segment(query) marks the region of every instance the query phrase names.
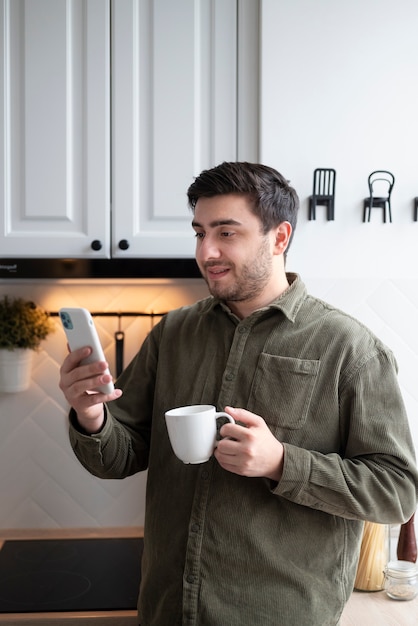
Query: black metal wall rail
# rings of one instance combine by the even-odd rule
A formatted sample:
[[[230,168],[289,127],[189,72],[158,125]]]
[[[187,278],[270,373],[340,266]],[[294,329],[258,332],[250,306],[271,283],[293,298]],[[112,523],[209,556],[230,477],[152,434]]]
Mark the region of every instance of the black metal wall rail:
[[[128,317],[148,317],[150,318],[161,317],[167,314],[167,312],[153,312],[155,311],[147,312],[143,312],[127,311],[129,312],[121,311],[100,311],[96,312],[91,310],[90,313],[93,317],[113,317],[117,318]],[[49,315],[52,317],[59,317],[59,312],[55,311],[48,311]]]

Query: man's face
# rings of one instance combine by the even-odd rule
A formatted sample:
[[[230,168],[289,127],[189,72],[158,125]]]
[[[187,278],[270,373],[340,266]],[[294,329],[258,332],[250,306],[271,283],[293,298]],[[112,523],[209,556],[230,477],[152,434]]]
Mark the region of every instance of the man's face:
[[[238,194],[228,194],[207,198],[200,198],[197,202],[192,225],[196,233],[196,259],[201,272],[208,285],[211,294],[229,303],[238,302],[254,302],[254,310],[259,302],[264,306],[264,294],[269,291],[269,285],[272,280],[273,249],[275,238],[274,231],[263,234],[261,220],[251,211],[251,201],[248,197]]]

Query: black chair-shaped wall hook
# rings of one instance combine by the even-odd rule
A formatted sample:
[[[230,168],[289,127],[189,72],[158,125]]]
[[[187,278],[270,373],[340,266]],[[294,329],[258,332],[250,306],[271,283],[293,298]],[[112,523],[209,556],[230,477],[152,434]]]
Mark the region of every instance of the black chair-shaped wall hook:
[[[316,220],[316,206],[326,206],[327,210],[327,220],[334,220],[335,198],[335,189],[336,173],[335,169],[329,168],[318,168],[314,170],[313,179],[313,193],[309,198],[309,220]]]
[[[371,208],[381,208],[383,211],[383,221],[387,222],[387,213],[389,218],[389,222],[392,222],[391,201],[391,194],[395,182],[395,178],[393,174],[386,170],[376,170],[370,174],[368,178],[369,196],[363,200],[363,222],[370,222],[371,212]]]

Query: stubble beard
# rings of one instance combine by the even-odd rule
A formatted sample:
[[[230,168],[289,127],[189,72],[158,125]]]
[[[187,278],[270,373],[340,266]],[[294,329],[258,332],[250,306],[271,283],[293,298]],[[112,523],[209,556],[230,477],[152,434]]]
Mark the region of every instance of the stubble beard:
[[[204,277],[208,285],[211,295],[226,302],[241,302],[255,299],[261,294],[271,278],[272,272],[272,258],[268,238],[264,237],[253,259],[242,266],[242,268],[233,285],[223,285],[216,283],[211,284],[205,276]],[[230,265],[232,272],[236,268]]]

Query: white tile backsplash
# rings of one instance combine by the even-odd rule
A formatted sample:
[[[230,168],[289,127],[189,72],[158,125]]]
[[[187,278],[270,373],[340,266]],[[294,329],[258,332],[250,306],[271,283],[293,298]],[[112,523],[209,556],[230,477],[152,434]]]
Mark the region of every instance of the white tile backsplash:
[[[56,331],[43,342],[41,352],[35,354],[31,385],[27,391],[16,394],[0,394],[0,528],[51,528],[133,526],[143,526],[146,472],[121,481],[101,480],[90,475],[76,460],[69,445],[67,420],[68,406],[58,386],[59,368],[66,354],[66,339],[57,317]],[[37,303],[50,311],[58,311],[61,306],[83,306],[93,311],[161,313],[181,305],[191,303],[208,295],[203,280],[149,280],[131,281],[0,281],[0,294],[20,295]],[[111,370],[115,371],[115,352],[114,335],[117,330],[124,330],[124,360],[125,366],[133,358],[153,324],[160,318],[156,317],[96,317],[95,321]]]
[[[54,528],[132,526],[143,525],[144,517],[146,472],[121,481],[101,480],[90,475],[75,459],[68,441],[67,416],[68,407],[58,387],[59,367],[66,354],[65,335],[56,319],[57,331],[43,343],[41,352],[35,355],[31,386],[27,391],[16,394],[0,394],[0,528]],[[330,279],[303,277],[311,293],[350,313],[365,323],[393,349],[400,367],[399,378],[408,410],[414,439],[418,444],[418,394],[416,382],[418,367],[418,280],[352,279]],[[0,281],[0,294],[18,294],[33,300],[51,311],[57,311],[62,305],[84,306],[94,311],[119,311],[164,312],[181,305],[191,303],[207,295],[206,285],[200,280],[158,280],[131,281]],[[114,334],[120,327],[125,333],[125,365],[132,359],[152,326],[153,320],[147,317],[122,317],[119,324],[118,318],[96,317],[96,322],[110,367],[114,370],[115,359]]]

